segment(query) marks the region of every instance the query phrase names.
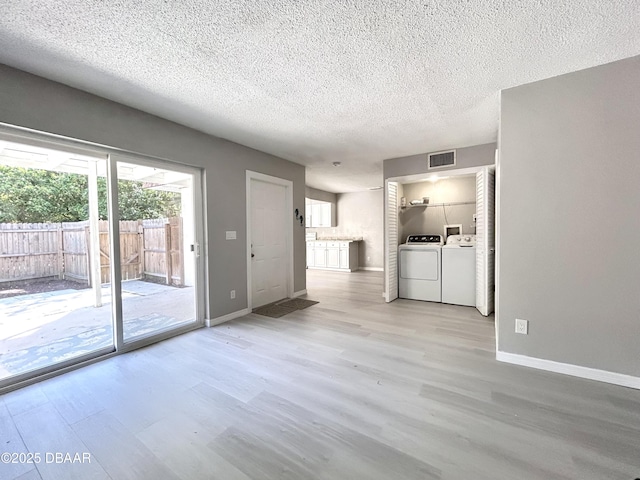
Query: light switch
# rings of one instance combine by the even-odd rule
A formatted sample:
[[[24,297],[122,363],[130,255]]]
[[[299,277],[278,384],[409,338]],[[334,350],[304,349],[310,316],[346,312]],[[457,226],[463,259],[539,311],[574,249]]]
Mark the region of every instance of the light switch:
[[[226,240],[233,240],[237,239],[236,231],[226,231]]]

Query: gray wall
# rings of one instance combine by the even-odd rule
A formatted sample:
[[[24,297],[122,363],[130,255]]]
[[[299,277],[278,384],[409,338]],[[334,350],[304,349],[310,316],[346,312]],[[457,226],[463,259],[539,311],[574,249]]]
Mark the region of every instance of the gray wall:
[[[294,209],[305,210],[305,170],[303,166],[206,134],[101,98],[0,64],[0,122],[98,143],[203,168],[206,186],[207,231],[209,318],[215,318],[247,307],[246,284],[246,169],[293,181]],[[306,289],[304,228],[296,224],[293,212],[290,219],[294,224],[294,291]],[[237,230],[238,239],[234,241],[225,240],[225,230]],[[229,293],[234,288],[237,292],[237,298],[231,301]]]
[[[337,194],[328,192],[322,190],[316,189],[309,187],[305,187],[305,197],[311,199],[316,200],[333,203],[335,204],[337,201]]]
[[[336,214],[337,226],[333,228],[308,228],[307,232],[317,232],[318,238],[335,237],[362,237],[363,241],[359,245],[359,268],[374,268],[378,269],[384,267],[383,210],[383,189],[369,191],[337,194],[337,209]]]
[[[502,93],[499,183],[499,350],[640,377],[640,250],[638,243],[640,226],[640,56],[507,90]],[[514,334],[515,317],[530,320],[528,336]]]
[[[432,152],[416,155],[385,160],[383,164],[384,179],[409,175],[430,173],[439,174],[448,170],[460,169],[494,164],[496,144],[493,143],[460,148],[456,148],[456,166],[452,167],[445,167],[432,170],[427,170],[427,155]]]
[[[403,185],[403,195],[406,199],[408,206],[411,200],[429,196],[430,204],[457,202],[468,202],[472,204],[466,205],[419,207],[402,209],[400,213],[400,232],[399,241],[403,244],[408,235],[425,233],[438,234],[444,234],[444,224],[463,224],[463,233],[475,234],[475,226],[472,215],[476,213],[476,180],[474,175],[456,177],[454,176],[434,182],[420,182]]]

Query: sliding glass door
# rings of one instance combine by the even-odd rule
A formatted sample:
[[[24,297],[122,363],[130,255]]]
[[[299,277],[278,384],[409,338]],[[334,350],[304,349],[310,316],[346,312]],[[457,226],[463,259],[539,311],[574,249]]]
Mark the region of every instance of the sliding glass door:
[[[145,161],[117,161],[121,286],[123,325],[123,339],[125,343],[130,342],[180,327],[192,325],[197,321],[197,266],[195,206],[195,189],[197,172],[169,167],[165,164]]]
[[[104,257],[109,245],[108,216],[106,196],[106,156],[93,156],[86,153],[0,139],[0,386],[32,376],[36,372],[47,372],[104,353],[114,351],[114,333],[108,281],[109,259]]]
[[[204,301],[201,292],[204,281],[204,268],[199,254],[203,228],[201,177],[198,169],[133,155],[123,156],[103,148],[49,139],[38,134],[20,135],[0,129],[0,390],[41,375],[110,353],[129,350],[202,325],[204,317]]]

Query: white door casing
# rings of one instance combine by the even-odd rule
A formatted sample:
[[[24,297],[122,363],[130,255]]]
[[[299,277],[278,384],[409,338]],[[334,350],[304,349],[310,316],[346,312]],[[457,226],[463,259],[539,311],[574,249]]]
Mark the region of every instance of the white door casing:
[[[289,213],[292,209],[292,182],[278,178],[247,171],[247,279],[248,283],[247,290],[249,308],[255,308],[293,295],[293,220],[289,218]]]

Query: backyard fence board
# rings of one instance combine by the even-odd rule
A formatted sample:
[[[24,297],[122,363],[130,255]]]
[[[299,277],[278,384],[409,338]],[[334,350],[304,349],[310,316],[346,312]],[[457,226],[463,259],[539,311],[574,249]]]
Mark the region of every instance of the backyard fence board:
[[[178,286],[183,285],[184,280],[183,241],[183,237],[182,233],[183,227],[181,217],[174,217],[169,219],[167,226],[169,233],[169,244],[167,247],[170,259],[170,266],[168,275],[170,279],[169,284],[177,285]]]
[[[35,224],[22,223],[0,224],[0,283],[56,276],[60,278],[90,284],[90,262],[89,221],[79,222],[47,223]],[[167,284],[184,285],[184,271],[182,245],[182,220],[179,216],[168,219],[120,221],[120,239],[122,280],[140,279],[146,276],[158,279],[164,279]],[[108,221],[99,221],[100,245],[101,283],[110,283],[109,235]]]
[[[29,279],[53,276],[58,275],[58,243],[57,232],[58,224],[38,223],[14,223],[12,224],[0,224],[0,282],[16,279]]]
[[[137,279],[142,278],[142,271],[140,268],[141,263],[139,259],[141,252],[139,252],[139,226],[138,221],[120,221],[120,240],[121,262],[121,270],[122,280]]]
[[[90,284],[88,274],[89,270],[88,265],[87,245],[88,245],[87,239],[89,224],[88,220],[83,222],[65,222],[60,225],[62,233],[62,244],[60,247],[60,255],[62,259],[62,268],[61,277],[65,279],[72,280],[88,284]]]
[[[166,279],[165,236],[164,226],[166,222],[153,220],[143,220],[143,238],[144,242],[143,246],[144,264],[144,275],[149,277],[162,278]]]

